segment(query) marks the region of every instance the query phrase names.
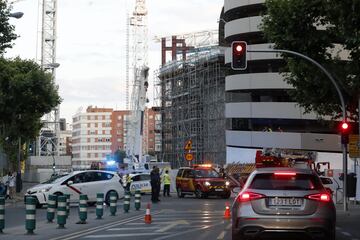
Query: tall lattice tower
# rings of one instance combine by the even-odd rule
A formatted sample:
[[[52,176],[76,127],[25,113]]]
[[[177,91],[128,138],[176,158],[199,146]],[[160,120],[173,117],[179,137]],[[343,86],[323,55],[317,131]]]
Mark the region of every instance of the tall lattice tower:
[[[41,65],[44,70],[52,74],[54,80],[56,75],[55,70],[59,65],[56,61],[56,42],[57,38],[56,34],[57,12],[57,0],[42,0],[39,4],[41,16]],[[43,126],[40,132],[37,147],[37,155],[54,155],[58,157],[59,153],[60,123],[59,116],[60,116],[59,107],[61,106],[57,106],[54,110],[47,114],[42,118]]]
[[[135,159],[139,160],[142,155],[142,142],[143,118],[145,107],[147,100],[146,94],[148,86],[148,31],[147,20],[148,12],[146,6],[145,0],[136,0],[135,8],[130,18],[128,23],[132,33],[132,37],[130,42],[132,57],[129,53],[129,59],[131,59],[131,68],[133,71],[133,79],[130,80],[132,86],[130,103],[131,117],[128,125],[129,133],[129,139],[126,145],[126,150],[127,154]]]

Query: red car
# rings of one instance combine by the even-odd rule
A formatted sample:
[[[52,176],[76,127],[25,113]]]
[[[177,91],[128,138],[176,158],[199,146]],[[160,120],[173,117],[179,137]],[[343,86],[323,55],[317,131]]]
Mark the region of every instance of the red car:
[[[231,195],[230,182],[223,177],[213,168],[209,165],[195,165],[197,166],[180,168],[176,178],[176,182],[177,194],[179,198],[183,198],[186,195],[194,195],[198,198],[205,198],[209,196],[219,196],[223,198],[229,198]]]

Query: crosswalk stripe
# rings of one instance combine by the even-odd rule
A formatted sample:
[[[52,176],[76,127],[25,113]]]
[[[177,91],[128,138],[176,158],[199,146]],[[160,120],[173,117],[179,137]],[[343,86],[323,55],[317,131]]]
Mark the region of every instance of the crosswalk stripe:
[[[97,239],[102,238],[113,238],[128,237],[132,237],[149,236],[160,235],[169,234],[167,233],[128,233],[124,234],[109,234],[97,235],[93,235],[82,237],[84,238],[88,238],[93,239],[93,238]]]

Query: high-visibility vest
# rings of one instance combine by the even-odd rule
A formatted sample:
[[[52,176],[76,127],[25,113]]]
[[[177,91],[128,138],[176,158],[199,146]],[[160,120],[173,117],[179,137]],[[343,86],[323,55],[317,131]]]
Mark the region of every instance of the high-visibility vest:
[[[166,185],[170,185],[171,183],[171,179],[169,175],[170,174],[164,174],[163,179],[163,183]]]

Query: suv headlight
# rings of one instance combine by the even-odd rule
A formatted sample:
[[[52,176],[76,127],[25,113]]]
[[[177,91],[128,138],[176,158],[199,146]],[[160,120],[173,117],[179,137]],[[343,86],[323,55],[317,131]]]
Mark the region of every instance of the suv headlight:
[[[230,183],[229,181],[226,181],[225,184],[227,187],[231,184]]]
[[[39,190],[40,193],[48,192],[51,188],[52,187],[49,187]]]
[[[206,181],[207,182],[204,182],[205,187],[206,186],[210,186],[211,185],[210,182]]]

